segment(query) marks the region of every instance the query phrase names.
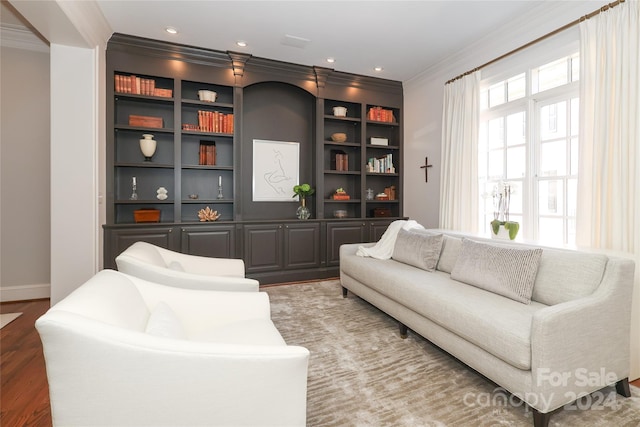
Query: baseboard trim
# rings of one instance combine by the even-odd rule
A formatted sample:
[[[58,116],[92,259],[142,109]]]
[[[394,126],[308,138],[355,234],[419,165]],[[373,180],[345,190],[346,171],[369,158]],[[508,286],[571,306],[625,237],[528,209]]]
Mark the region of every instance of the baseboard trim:
[[[32,284],[28,285],[0,287],[0,302],[18,301],[50,298],[51,290],[50,284]]]

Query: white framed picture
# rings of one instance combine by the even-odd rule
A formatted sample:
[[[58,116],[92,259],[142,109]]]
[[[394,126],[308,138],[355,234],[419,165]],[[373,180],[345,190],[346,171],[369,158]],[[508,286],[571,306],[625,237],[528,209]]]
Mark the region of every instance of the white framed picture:
[[[282,201],[289,202],[296,201],[293,197],[293,187],[299,184],[299,142],[290,142],[253,139],[253,180],[252,184],[253,192],[253,201]]]

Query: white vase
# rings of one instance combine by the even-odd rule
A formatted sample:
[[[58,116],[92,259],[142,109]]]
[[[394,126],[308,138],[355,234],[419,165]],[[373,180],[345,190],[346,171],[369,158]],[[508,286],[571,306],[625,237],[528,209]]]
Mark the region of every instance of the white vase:
[[[143,139],[139,139],[140,147],[141,151],[145,157],[145,161],[150,161],[156,150],[157,144],[156,140],[153,139],[154,136],[151,134],[143,134]]]

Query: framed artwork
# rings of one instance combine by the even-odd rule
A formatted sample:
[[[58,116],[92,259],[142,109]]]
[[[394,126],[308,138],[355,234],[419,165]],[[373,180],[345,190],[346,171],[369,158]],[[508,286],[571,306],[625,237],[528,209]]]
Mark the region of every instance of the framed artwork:
[[[299,153],[300,147],[298,142],[288,142],[253,139],[253,164],[252,201],[272,201],[295,202],[293,190],[293,186],[299,184]]]

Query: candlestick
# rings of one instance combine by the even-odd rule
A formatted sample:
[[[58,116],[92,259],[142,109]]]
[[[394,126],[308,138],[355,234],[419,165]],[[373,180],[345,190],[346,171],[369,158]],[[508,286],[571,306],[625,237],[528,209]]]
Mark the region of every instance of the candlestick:
[[[219,176],[218,185],[219,187],[222,186],[222,176]]]
[[[136,176],[132,177],[132,193],[130,197],[130,200],[137,200],[138,198],[137,192],[136,177],[134,177]]]

